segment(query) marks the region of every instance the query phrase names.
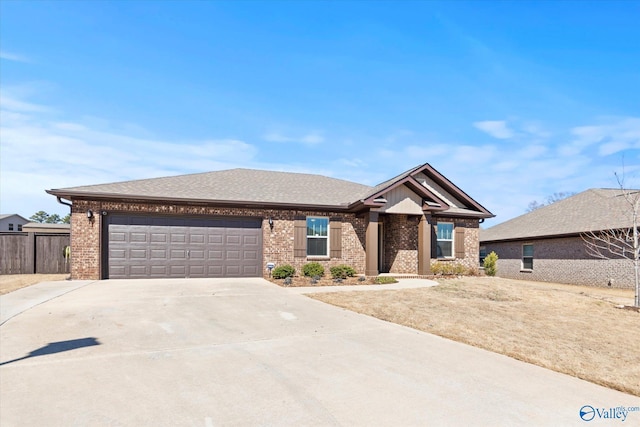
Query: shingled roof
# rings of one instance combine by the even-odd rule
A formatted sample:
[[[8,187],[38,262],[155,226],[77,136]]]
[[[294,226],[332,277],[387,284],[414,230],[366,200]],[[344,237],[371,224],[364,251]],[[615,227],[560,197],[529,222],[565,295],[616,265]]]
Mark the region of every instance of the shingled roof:
[[[61,196],[80,197],[85,196],[200,201],[239,202],[277,204],[345,206],[368,193],[372,187],[347,181],[319,175],[237,168],[228,170],[103,184],[48,190],[48,193]]]
[[[487,229],[480,231],[480,243],[499,241],[577,235],[584,232],[627,228],[632,226],[631,210],[620,189],[591,189],[533,211]],[[633,198],[640,190],[631,190]]]
[[[358,210],[366,203],[374,207],[379,205],[366,200],[377,196],[395,183],[399,185],[409,176],[423,171],[432,175],[442,184],[455,191],[466,204],[463,208],[453,206],[446,212],[461,216],[489,217],[493,215],[427,164],[423,164],[374,187],[320,175],[248,169],[241,168],[203,173],[75,187],[47,190],[47,193],[70,200],[75,198],[96,199],[125,199],[225,204],[232,205],[248,205],[302,207],[300,206],[346,210]],[[422,188],[418,181],[412,181],[414,186],[427,193],[428,188]]]

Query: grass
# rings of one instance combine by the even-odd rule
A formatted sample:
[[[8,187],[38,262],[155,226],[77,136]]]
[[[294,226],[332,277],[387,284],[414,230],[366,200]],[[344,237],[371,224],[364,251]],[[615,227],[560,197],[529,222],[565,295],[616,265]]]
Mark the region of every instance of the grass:
[[[4,275],[0,275],[0,295],[2,295],[16,290],[42,282],[49,281],[58,281],[67,279],[70,275],[68,274],[26,274]]]
[[[315,294],[311,297],[334,305],[482,348],[635,395],[640,397],[640,312],[621,309],[617,305],[632,305],[634,291],[628,290],[595,288],[484,277],[441,280],[441,286],[427,288],[371,292],[342,292]]]

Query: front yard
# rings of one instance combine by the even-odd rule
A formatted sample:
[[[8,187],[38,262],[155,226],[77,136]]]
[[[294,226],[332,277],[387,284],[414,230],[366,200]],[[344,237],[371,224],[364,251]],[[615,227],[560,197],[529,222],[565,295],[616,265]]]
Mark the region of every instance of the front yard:
[[[482,348],[635,395],[640,397],[640,312],[616,308],[617,305],[632,305],[634,292],[630,290],[594,288],[486,277],[467,277],[439,281],[442,285],[429,288],[368,292],[338,292],[309,295],[314,298],[334,305]]]

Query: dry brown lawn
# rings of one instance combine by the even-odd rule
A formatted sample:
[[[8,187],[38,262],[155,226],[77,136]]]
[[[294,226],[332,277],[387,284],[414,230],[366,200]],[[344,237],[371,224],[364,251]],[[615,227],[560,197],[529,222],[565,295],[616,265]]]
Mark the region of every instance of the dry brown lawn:
[[[17,274],[15,275],[0,275],[0,295],[1,295],[38,283],[48,281],[56,281],[68,279],[69,274]]]
[[[616,307],[633,303],[633,290],[595,288],[485,277],[468,277],[440,281],[440,287],[372,292],[342,292],[315,294],[311,297],[334,305],[482,348],[635,395],[640,397],[640,312]]]

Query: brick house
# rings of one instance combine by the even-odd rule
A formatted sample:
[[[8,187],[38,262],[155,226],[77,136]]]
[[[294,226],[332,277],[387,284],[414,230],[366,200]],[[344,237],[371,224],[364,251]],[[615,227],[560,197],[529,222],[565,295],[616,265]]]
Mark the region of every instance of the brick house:
[[[632,262],[621,258],[603,259],[595,258],[588,253],[582,234],[588,232],[597,232],[605,230],[620,230],[629,229],[632,225],[630,208],[619,189],[591,189],[568,198],[543,207],[480,232],[480,246],[481,258],[494,250],[499,258],[497,265],[497,275],[501,277],[592,286],[608,286],[622,288],[634,288],[634,271]]]
[[[431,259],[462,263],[471,268],[477,267],[479,222],[494,216],[427,163],[374,187],[318,175],[243,169],[235,169],[196,174],[49,190],[60,202],[71,206],[72,279],[178,277],[260,277],[268,275],[267,264],[291,264],[298,272],[306,262],[318,261],[326,268],[340,264],[351,265],[358,273],[373,276],[383,272],[419,275],[429,274]]]

